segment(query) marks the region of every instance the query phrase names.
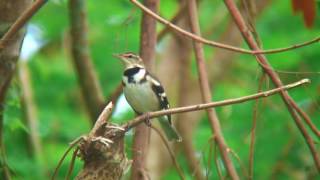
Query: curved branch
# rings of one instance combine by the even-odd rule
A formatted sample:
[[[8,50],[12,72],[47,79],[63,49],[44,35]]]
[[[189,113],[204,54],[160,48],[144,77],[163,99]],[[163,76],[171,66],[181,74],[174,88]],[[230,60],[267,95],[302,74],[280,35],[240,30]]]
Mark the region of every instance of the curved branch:
[[[283,48],[272,49],[268,50],[249,50],[221,43],[209,40],[189,32],[173,24],[169,21],[163,18],[146,7],[142,4],[136,0],[130,0],[133,4],[140,8],[142,11],[151,16],[163,24],[177,32],[182,34],[198,42],[215,47],[224,49],[240,53],[247,54],[255,54],[253,55],[260,54],[272,54],[276,53],[283,52],[299,48],[315,43],[320,42],[320,37],[317,37],[311,40],[298,44]]]
[[[320,173],[320,158],[311,136],[308,132],[306,128],[301,119],[302,118],[309,123],[311,122],[306,119],[307,115],[303,114],[305,116],[298,116],[301,114],[302,110],[297,106],[295,102],[289,94],[285,91],[281,91],[280,94],[284,102],[296,125],[303,136],[313,157],[316,167]],[[246,42],[250,48],[256,51],[260,50],[260,49],[251,33],[247,31],[248,28],[240,12],[237,7],[236,3],[232,0],[224,0],[224,2],[241,33]],[[270,78],[274,84],[278,87],[282,87],[282,82],[277,74],[272,70],[267,58],[263,54],[259,54],[255,56],[257,61],[260,64],[265,72]],[[301,111],[300,113],[296,111]]]
[[[3,36],[0,41],[0,50],[2,50],[18,31],[26,24],[28,20],[30,20],[33,15],[48,1],[45,0],[38,0],[34,2],[31,7],[26,10],[12,25],[9,29]]]

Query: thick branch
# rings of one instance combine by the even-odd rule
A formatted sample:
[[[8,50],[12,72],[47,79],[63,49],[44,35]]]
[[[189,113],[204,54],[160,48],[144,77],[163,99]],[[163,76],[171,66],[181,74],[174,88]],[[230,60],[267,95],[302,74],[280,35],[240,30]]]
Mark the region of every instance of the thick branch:
[[[223,106],[242,103],[247,101],[254,100],[260,98],[265,98],[276,94],[281,92],[285,90],[287,90],[306,84],[310,83],[310,79],[304,79],[281,87],[266,91],[250,95],[237,98],[228,99],[224,100],[201,104],[182,107],[174,108],[169,109],[165,110],[151,112],[137,117],[134,119],[129,121],[123,125],[121,126],[127,131],[131,129],[139,124],[143,122],[148,118],[151,120],[152,118],[159,117],[164,115],[173,114],[196,111],[202,110],[210,108]]]
[[[7,32],[3,35],[0,41],[0,52],[8,43],[18,32],[31,18],[47,1],[45,0],[36,0],[32,5],[32,6],[25,11],[23,13],[11,26]]]
[[[245,54],[271,54],[276,53],[283,52],[294,49],[303,47],[320,41],[320,37],[317,37],[309,41],[302,43],[283,48],[280,48],[268,50],[248,50],[232,46],[217,42],[209,40],[206,39],[202,37],[189,32],[173,24],[169,21],[163,18],[152,11],[136,0],[130,0],[130,1],[146,13],[156,19],[161,23],[169,27],[176,32],[185,35],[185,36],[194,40],[201,43],[206,44],[211,46],[228,50]]]
[[[13,25],[32,3],[32,0],[0,0],[0,36],[2,37],[0,43],[1,48],[0,49],[0,157],[1,161],[0,168],[2,171],[0,175],[0,179],[10,179],[10,172],[6,160],[5,145],[3,141],[3,120],[5,108],[5,97],[10,85],[10,83],[16,69],[16,63],[20,54],[20,50],[23,38],[24,38],[24,31],[19,28],[15,30],[15,33],[10,33],[8,34],[7,29],[11,29],[8,27],[15,27]]]
[[[81,86],[82,94],[85,101],[86,106],[91,118],[92,124],[93,124],[104,105],[104,101],[103,94],[90,57],[89,49],[87,39],[87,32],[86,11],[85,0],[70,0],[69,3],[70,19],[71,29],[70,34],[71,38],[72,58],[75,67],[78,75],[78,80]]]
[[[28,134],[30,142],[30,144],[32,148],[32,155],[39,161],[42,155],[42,150],[41,139],[39,134],[38,121],[37,111],[37,107],[35,103],[32,86],[32,80],[30,76],[29,68],[26,62],[20,62],[19,67],[19,79],[20,81],[22,108],[24,116],[30,130]]]

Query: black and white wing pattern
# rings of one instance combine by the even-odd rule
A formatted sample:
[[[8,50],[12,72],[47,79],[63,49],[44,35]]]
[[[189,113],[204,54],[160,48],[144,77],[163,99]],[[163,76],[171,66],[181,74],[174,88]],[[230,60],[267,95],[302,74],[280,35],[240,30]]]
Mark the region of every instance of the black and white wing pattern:
[[[150,79],[152,89],[156,95],[158,99],[159,103],[160,109],[169,109],[170,107],[169,102],[163,87],[159,81],[151,75],[149,73],[148,75]],[[171,115],[167,115],[167,118],[170,124],[171,124]]]

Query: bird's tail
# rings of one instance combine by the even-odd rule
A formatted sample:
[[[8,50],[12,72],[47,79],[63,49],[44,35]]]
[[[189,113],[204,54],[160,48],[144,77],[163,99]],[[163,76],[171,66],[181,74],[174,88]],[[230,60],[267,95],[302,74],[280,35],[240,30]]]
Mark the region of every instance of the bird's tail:
[[[166,116],[163,116],[159,118],[159,121],[162,128],[166,135],[169,140],[169,141],[174,140],[178,142],[182,141],[182,139],[178,133],[177,132],[175,128],[168,120]]]

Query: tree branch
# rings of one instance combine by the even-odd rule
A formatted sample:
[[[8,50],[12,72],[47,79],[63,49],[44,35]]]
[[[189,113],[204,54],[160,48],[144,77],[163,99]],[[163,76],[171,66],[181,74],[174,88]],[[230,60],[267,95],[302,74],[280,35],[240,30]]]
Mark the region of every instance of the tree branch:
[[[142,11],[156,19],[161,23],[165,25],[174,30],[174,31],[182,34],[189,38],[201,43],[215,47],[224,49],[240,53],[247,54],[270,54],[283,52],[299,48],[316,43],[320,41],[320,37],[317,37],[311,40],[298,44],[283,48],[272,49],[268,50],[248,50],[232,46],[217,42],[209,40],[189,32],[173,24],[169,21],[163,18],[146,7],[142,4],[136,0],[130,0],[133,4],[140,8]]]
[[[281,96],[297,126],[304,137],[313,157],[316,166],[319,172],[320,172],[320,159],[312,138],[309,134],[302,121],[297,113],[297,111],[302,111],[296,104],[295,102],[286,91],[281,91]],[[245,22],[242,17],[242,16],[233,0],[224,0],[225,3],[230,13],[238,27],[242,35],[251,49],[255,51],[259,51],[260,50],[257,44],[254,39],[253,35],[249,32]],[[281,87],[282,83],[280,79],[277,74],[273,71],[267,59],[264,55],[258,54],[259,55],[255,55],[258,63],[260,64],[266,73],[277,87]]]
[[[0,167],[2,171],[0,175],[0,179],[11,179],[10,171],[6,159],[6,150],[3,137],[4,131],[4,124],[5,98],[12,78],[16,69],[16,65],[18,58],[20,54],[21,45],[24,37],[24,31],[19,28],[13,28],[15,23],[19,18],[23,14],[25,14],[26,10],[32,4],[32,0],[0,0],[0,27],[2,27],[0,30],[0,36],[2,36],[0,43],[1,48],[0,49],[0,157],[1,161],[0,163]],[[10,29],[9,27],[12,27],[8,34],[7,28]]]
[[[78,75],[78,80],[81,87],[82,95],[85,101],[86,107],[89,113],[91,121],[93,125],[96,119],[104,105],[104,100],[102,91],[93,65],[90,56],[87,37],[86,7],[86,0],[69,0],[69,12],[71,28],[70,33],[71,39],[72,59],[76,70]]]
[[[8,43],[22,27],[26,24],[37,11],[48,1],[46,0],[36,0],[32,5],[30,8],[26,9],[18,19],[13,23],[9,29],[2,37],[0,41],[0,51],[4,49],[4,48]]]
[[[133,159],[131,179],[136,180],[144,179],[147,175],[146,160],[148,152],[149,147],[150,133],[150,129],[144,124],[140,124],[135,130],[132,149],[133,149]],[[156,41],[157,36],[156,29],[156,21],[145,13],[143,13],[141,22],[140,45],[140,56],[143,60],[149,70],[152,71],[152,66],[154,61],[155,53],[155,48],[157,40]],[[144,0],[145,5],[153,11],[157,12],[158,7],[159,3],[159,0]]]
[[[259,99],[256,99],[254,103],[253,111],[252,124],[250,141],[249,156],[249,175],[248,179],[252,180],[253,179],[254,169],[254,156],[255,148],[256,134],[256,130],[258,115]],[[262,90],[262,86],[265,79],[266,75],[263,73],[260,78],[258,86],[258,92],[261,92]]]
[[[186,179],[184,174],[183,173],[183,172],[179,165],[174,153],[171,149],[169,144],[166,138],[161,132],[161,131],[154,126],[151,125],[151,127],[160,137],[168,151],[174,165],[180,177],[180,179],[184,180]]]
[[[173,108],[165,110],[151,112],[137,117],[132,120],[129,121],[123,125],[121,126],[127,131],[128,131],[139,124],[143,122],[148,118],[151,120],[153,118],[163,116],[163,115],[174,114],[189,112],[202,110],[210,108],[223,106],[242,103],[247,101],[254,100],[260,98],[265,98],[281,92],[285,90],[288,90],[305,84],[309,84],[311,80],[307,79],[303,79],[301,80],[284,86],[254,94],[237,98],[228,99],[224,100],[207,103],[194,105],[187,106],[183,107]]]
[[[162,116],[168,114],[173,114],[193,111],[197,111],[214,107],[229,105],[237,103],[240,103],[259,98],[264,98],[273,95],[282,91],[297,87],[306,83],[310,83],[310,79],[303,79],[301,80],[282,87],[243,97],[208,103],[176,108],[148,113],[140,116],[128,122],[120,127],[111,125],[107,123],[112,111],[113,106],[110,102],[101,113],[94,126],[88,135],[81,136],[71,143],[69,147],[59,162],[53,174],[52,179],[55,179],[59,168],[70,150],[80,143],[79,147],[82,157],[85,162],[85,166],[83,170],[79,172],[77,178],[79,179],[83,178],[88,179],[95,177],[102,172],[109,172],[111,168],[117,168],[117,172],[115,174],[105,173],[105,177],[121,177],[124,170],[128,164],[123,151],[123,134],[147,119],[153,120],[151,118]],[[114,161],[106,160],[104,156],[110,156],[110,151],[111,152],[121,153],[120,154],[121,163],[115,165]],[[102,139],[111,138],[111,144],[107,146],[107,149],[102,146],[97,146],[97,143],[103,143]],[[180,168],[179,173],[182,177],[184,176]],[[119,156],[111,153],[112,156]],[[175,163],[177,168],[179,169],[179,166]],[[103,155],[99,153],[107,153]],[[169,151],[172,157],[172,152]]]
[[[208,119],[210,123],[212,131],[215,135],[218,146],[221,153],[222,157],[226,170],[232,179],[240,179],[235,169],[232,161],[228,155],[228,146],[224,139],[219,120],[216,113],[214,109],[207,109]],[[204,53],[202,44],[196,41],[193,42],[196,61],[201,93],[202,97],[202,101],[205,103],[209,103],[212,100],[211,91],[209,84],[208,76],[206,68],[205,63]],[[189,16],[190,28],[193,33],[201,37],[200,27],[198,21],[197,6],[195,0],[188,0],[187,3]]]
[[[111,115],[113,106],[111,101],[104,109],[97,120],[94,126],[88,135],[82,136],[81,141],[78,147],[80,150],[80,156],[84,162],[84,167],[78,174],[75,179],[79,180],[106,179],[121,179],[126,168],[128,168],[128,161],[125,154],[124,147],[124,137],[122,136],[116,139],[115,135],[118,131],[123,132],[123,129],[109,123],[108,124],[108,120]]]

